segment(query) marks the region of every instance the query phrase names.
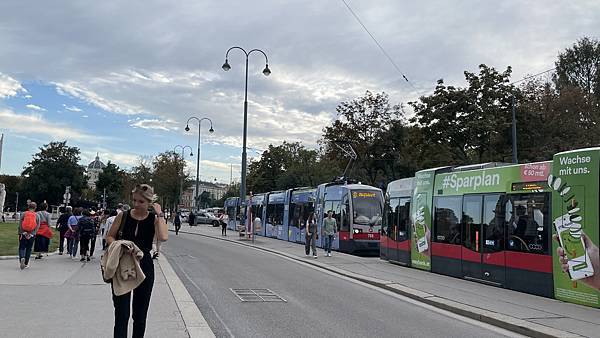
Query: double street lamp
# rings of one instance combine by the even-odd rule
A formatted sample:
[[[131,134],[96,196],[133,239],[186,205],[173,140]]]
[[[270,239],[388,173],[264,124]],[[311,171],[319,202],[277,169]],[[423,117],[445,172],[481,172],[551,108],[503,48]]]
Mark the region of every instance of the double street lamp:
[[[184,152],[186,148],[189,149],[189,156],[192,157],[193,155],[192,149],[191,147],[187,145],[183,146],[177,144],[174,148],[174,152],[177,152],[178,148],[181,148],[181,157],[183,161],[184,159]],[[181,177],[180,188],[177,202],[177,206],[176,210],[179,211],[179,204],[181,204],[181,197],[183,193],[183,166],[182,168]]]
[[[204,117],[205,118],[200,118],[193,116],[187,120],[185,130],[186,132],[190,131],[189,122],[194,119],[198,121],[198,137],[197,160],[196,176],[195,187],[195,193],[194,200],[195,209],[198,210],[199,198],[199,190],[200,168],[201,146],[201,125],[202,121],[207,120],[210,122],[210,126],[209,133],[213,133],[214,131],[212,121],[211,119]]]
[[[269,76],[271,72],[268,66],[268,59],[266,53],[259,49],[253,49],[248,52],[246,52],[243,48],[236,46],[227,49],[225,62],[221,68],[225,71],[229,71],[231,67],[228,62],[228,55],[231,50],[237,49],[243,52],[245,56],[245,85],[244,108],[243,142],[242,161],[240,192],[240,202],[245,205],[246,187],[247,156],[246,152],[247,144],[247,112],[248,104],[247,100],[248,84],[248,56],[254,52],[262,53],[265,58],[265,67],[262,72],[265,76]]]

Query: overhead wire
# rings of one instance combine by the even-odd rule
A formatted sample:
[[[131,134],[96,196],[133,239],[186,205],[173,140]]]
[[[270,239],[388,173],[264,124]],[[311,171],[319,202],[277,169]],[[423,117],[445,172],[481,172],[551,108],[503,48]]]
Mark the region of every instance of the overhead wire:
[[[341,0],[347,8],[357,21],[367,33],[379,48],[396,70],[409,85],[414,89],[416,89],[415,87],[402,71],[400,69],[387,52],[374,36],[368,29],[358,16],[346,1],[347,0]]]

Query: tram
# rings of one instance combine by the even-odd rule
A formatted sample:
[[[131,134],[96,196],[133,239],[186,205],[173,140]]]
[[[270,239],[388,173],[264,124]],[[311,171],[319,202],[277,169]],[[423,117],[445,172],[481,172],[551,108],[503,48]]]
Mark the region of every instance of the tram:
[[[338,234],[332,244],[332,249],[348,253],[379,254],[381,226],[382,222],[384,198],[381,190],[371,186],[360,184],[334,183],[326,183],[318,186],[316,193],[316,214],[319,234],[322,233],[323,221],[328,211],[332,211],[338,225]],[[317,246],[324,247],[324,241],[321,235],[317,241]]]
[[[311,212],[315,212],[315,195],[316,189],[304,187],[302,188],[295,188],[287,190],[287,196],[286,205],[288,205],[285,215],[285,222],[280,231],[278,238],[283,240],[287,240],[298,243],[305,243],[305,233],[306,221],[309,217]]]
[[[415,177],[391,182],[386,191],[384,224],[382,229],[380,257],[391,262],[415,268],[537,295],[600,308],[600,285],[595,285],[593,277],[600,262],[597,250],[599,235],[600,147],[557,153],[551,161],[520,164],[489,163],[465,166],[432,168],[417,172]],[[569,263],[562,265],[560,257]]]
[[[239,216],[240,214],[240,208],[239,197],[230,197],[225,200],[224,205],[225,212],[228,216],[227,229],[232,230],[236,230],[236,227],[240,220]]]

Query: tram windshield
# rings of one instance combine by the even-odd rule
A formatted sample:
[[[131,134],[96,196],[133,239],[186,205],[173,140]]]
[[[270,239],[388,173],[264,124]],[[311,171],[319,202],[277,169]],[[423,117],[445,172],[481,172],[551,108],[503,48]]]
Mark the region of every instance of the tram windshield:
[[[376,191],[353,191],[352,194],[353,220],[355,224],[373,226],[380,226],[382,221],[382,216],[381,195]]]

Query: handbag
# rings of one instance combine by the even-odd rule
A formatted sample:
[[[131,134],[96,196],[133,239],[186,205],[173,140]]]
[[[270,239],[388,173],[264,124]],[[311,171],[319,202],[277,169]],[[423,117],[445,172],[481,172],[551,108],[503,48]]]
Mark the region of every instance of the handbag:
[[[124,211],[124,216],[119,226],[119,230],[115,239],[115,240],[119,240],[122,237],[124,224],[125,224],[128,216],[128,211]],[[102,258],[104,257],[101,257],[101,265],[100,263],[101,274],[102,278],[105,283],[112,283],[112,278],[108,278],[108,279],[104,277],[104,273],[105,269],[103,264],[102,263]],[[103,253],[106,254],[106,253],[107,252]]]

